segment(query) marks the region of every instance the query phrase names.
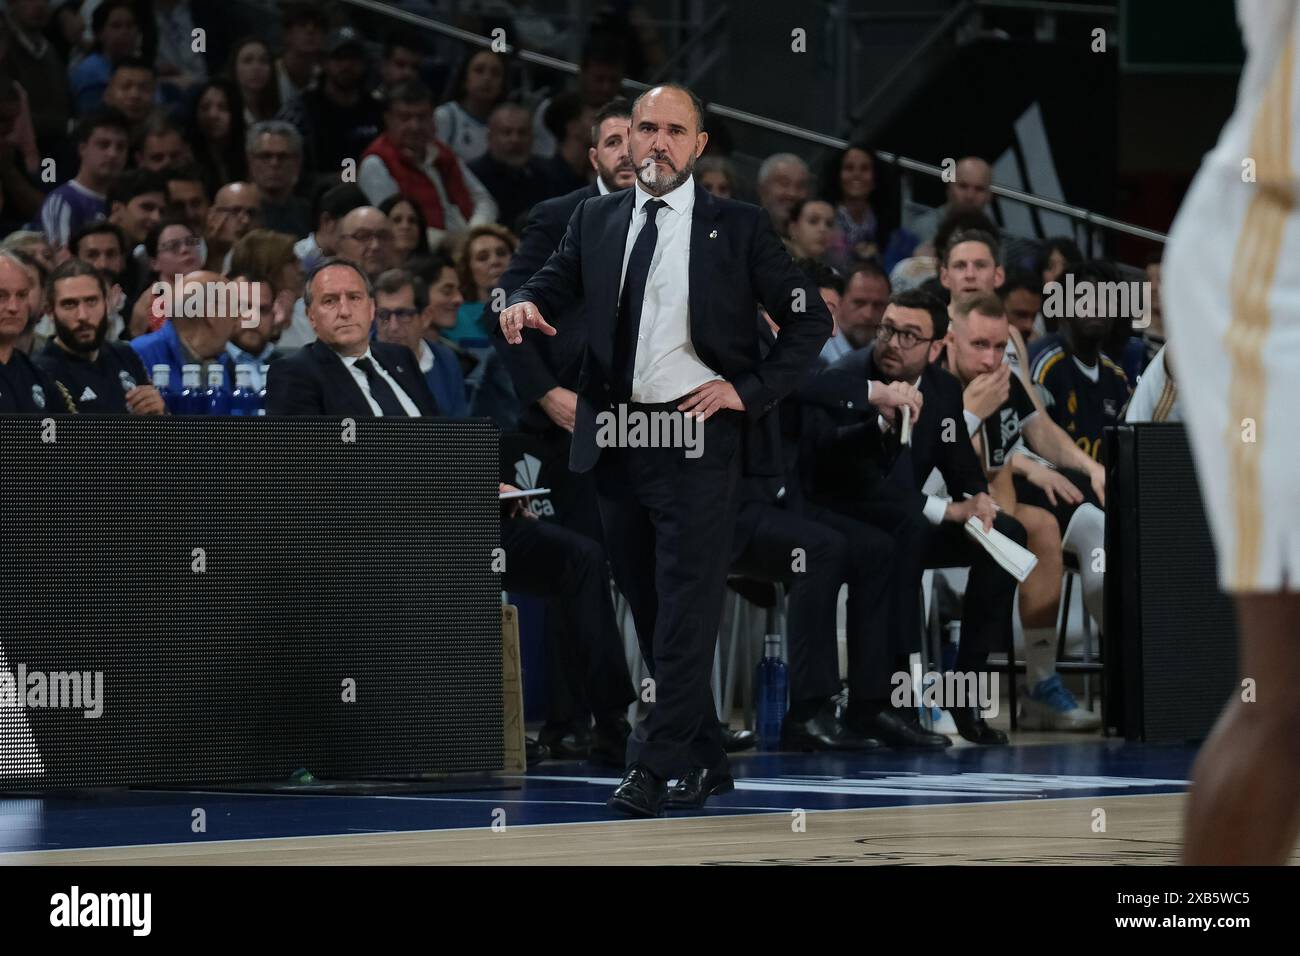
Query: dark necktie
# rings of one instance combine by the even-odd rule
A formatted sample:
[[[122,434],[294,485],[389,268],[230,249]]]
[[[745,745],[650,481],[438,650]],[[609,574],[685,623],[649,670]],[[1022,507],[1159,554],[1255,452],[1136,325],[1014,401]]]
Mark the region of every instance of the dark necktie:
[[[383,416],[407,417],[407,413],[397,395],[392,388],[378,372],[370,358],[362,357],[355,362],[356,367],[360,368],[366,376],[371,394],[380,407]]]
[[[613,358],[618,400],[626,402],[631,399],[638,337],[648,273],[656,246],[658,233],[656,219],[658,210],[667,205],[663,200],[651,199],[644,204],[646,220],[634,243],[629,259],[620,297]]]

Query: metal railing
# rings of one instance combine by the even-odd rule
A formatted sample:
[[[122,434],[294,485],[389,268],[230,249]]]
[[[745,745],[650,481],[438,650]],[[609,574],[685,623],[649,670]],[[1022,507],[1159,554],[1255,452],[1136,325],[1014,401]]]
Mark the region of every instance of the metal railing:
[[[990,188],[993,195],[1045,211],[1063,215],[1085,225],[1160,243],[1166,242],[1166,234],[1067,203],[1045,198],[994,182]],[[815,145],[842,150],[850,144],[847,140],[714,102],[707,102],[704,109],[709,114],[791,137]],[[347,4],[391,17],[476,46],[491,48],[494,40],[373,0],[342,0]],[[876,150],[879,159],[904,171],[942,179],[943,171],[939,166],[886,151]],[[578,74],[578,64],[507,45],[506,51],[523,61],[569,74]],[[624,78],[624,88],[636,94],[648,89],[650,85]]]

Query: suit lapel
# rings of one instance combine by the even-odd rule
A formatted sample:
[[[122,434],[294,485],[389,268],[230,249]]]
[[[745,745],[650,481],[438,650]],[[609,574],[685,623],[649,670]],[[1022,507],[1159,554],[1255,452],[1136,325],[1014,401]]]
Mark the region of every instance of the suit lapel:
[[[713,248],[709,236],[714,231],[720,207],[709,192],[696,182],[689,251],[689,283],[688,314],[691,341],[698,351],[701,338],[701,324],[708,311],[707,295],[710,277],[713,273]]]
[[[314,341],[306,347],[312,349],[321,367],[327,388],[335,395],[347,396],[346,404],[349,410],[356,409],[355,414],[373,417],[373,412],[361,389],[342,360],[335,351],[319,341]]]
[[[596,309],[588,311],[588,320],[593,323],[590,342],[602,367],[612,367],[614,331],[617,320],[623,258],[634,206],[635,190],[634,186],[622,191],[618,202],[610,204],[610,212],[599,229],[598,244],[599,254],[597,274],[603,278],[603,284],[595,303]]]

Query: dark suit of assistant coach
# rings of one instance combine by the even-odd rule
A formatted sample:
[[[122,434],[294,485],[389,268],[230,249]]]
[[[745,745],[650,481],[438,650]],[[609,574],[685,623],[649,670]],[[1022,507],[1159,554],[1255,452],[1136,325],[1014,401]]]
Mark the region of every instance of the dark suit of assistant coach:
[[[656,816],[663,805],[695,805],[732,786],[710,690],[710,677],[735,514],[735,491],[739,474],[780,474],[778,422],[770,412],[812,366],[832,327],[829,312],[792,262],[763,211],[752,205],[714,199],[689,175],[707,140],[695,97],[681,87],[661,86],[642,94],[632,109],[631,148],[639,179],[633,189],[584,201],[573,214],[560,247],[545,266],[512,295],[500,319],[506,341],[518,343],[525,328],[555,334],[545,320],[581,300],[589,333],[577,390],[579,396],[570,465],[577,472],[594,468],[600,512],[615,576],[632,609],[644,655],[654,677],[655,700],[628,745],[628,769],[609,805],[625,813]],[[597,447],[597,416],[621,404],[631,413],[673,410],[698,415],[703,422],[703,454],[688,458],[684,448]],[[775,347],[762,359],[754,315],[760,302],[782,329]],[[670,795],[665,781],[682,778]]]

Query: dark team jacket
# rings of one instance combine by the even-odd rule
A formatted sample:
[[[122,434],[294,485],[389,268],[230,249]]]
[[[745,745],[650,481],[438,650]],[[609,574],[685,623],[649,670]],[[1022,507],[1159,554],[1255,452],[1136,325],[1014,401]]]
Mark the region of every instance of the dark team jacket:
[[[35,364],[59,383],[73,400],[80,413],[127,414],[126,394],[137,386],[148,384],[150,380],[137,353],[127,343],[106,341],[102,344],[94,361],[60,347],[55,340],[50,340],[34,358]]]
[[[49,374],[35,364],[29,356],[15,349],[7,365],[0,362],[0,413],[75,413],[77,408],[70,396]]]

